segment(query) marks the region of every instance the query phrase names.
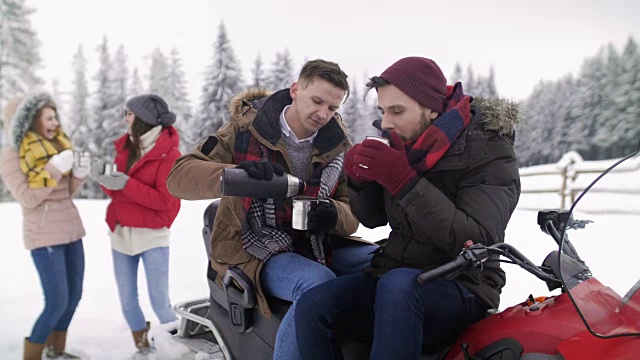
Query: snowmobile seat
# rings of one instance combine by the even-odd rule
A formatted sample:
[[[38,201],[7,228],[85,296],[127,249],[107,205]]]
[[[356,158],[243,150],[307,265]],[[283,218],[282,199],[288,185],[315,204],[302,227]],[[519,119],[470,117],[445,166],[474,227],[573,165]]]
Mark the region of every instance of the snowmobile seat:
[[[283,300],[271,297],[267,298],[273,316],[269,320],[262,315],[256,305],[256,298],[254,286],[249,278],[237,267],[229,267],[223,281],[224,289],[218,286],[215,281],[217,273],[208,262],[207,279],[210,292],[210,304],[209,319],[218,326],[227,345],[231,351],[235,359],[271,359],[277,330],[291,303]],[[202,234],[207,255],[209,255],[211,250],[210,244],[214,221],[220,199],[216,199],[204,210]]]
[[[267,300],[272,311],[272,319],[267,319],[261,314],[256,305],[254,285],[242,270],[237,267],[229,267],[223,281],[224,289],[215,284],[217,273],[208,262],[207,279],[210,292],[210,307],[208,317],[213,323],[217,325],[222,337],[235,359],[242,360],[246,359],[267,360],[272,358],[276,334],[281,321],[292,303],[276,298],[267,296]],[[373,335],[373,325],[371,316],[364,311],[355,310],[341,316],[337,321],[334,327],[345,359],[356,360],[369,358]],[[220,199],[214,199],[204,212],[202,233],[207,255],[211,252],[210,240],[215,217],[219,204]],[[421,360],[436,360],[444,357],[453,343],[447,343],[438,348],[427,352],[423,349]]]

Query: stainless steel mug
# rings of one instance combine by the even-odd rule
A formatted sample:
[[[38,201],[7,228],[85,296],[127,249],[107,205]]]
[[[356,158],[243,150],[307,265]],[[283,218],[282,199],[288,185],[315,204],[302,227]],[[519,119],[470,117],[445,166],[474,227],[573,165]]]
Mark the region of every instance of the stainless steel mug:
[[[377,136],[366,136],[365,139],[369,139],[378,141],[383,143],[388,146],[390,146],[390,144],[389,140],[383,137]],[[360,164],[357,165],[363,168],[368,168],[367,166]]]
[[[117,172],[117,165],[113,163],[105,163],[104,166],[104,175],[110,175],[113,173]]]
[[[369,139],[378,141],[383,143],[387,145],[388,146],[390,146],[390,144],[389,140],[383,137],[377,136],[366,136],[365,139]]]
[[[308,215],[311,210],[316,208],[318,204],[324,202],[328,203],[330,200],[322,199],[318,199],[313,197],[303,196],[298,196],[293,198],[292,223],[292,228],[298,230],[308,230]]]
[[[85,152],[83,150],[79,149],[74,149],[72,150],[73,154],[73,163],[75,167],[79,166],[80,161],[82,157]]]

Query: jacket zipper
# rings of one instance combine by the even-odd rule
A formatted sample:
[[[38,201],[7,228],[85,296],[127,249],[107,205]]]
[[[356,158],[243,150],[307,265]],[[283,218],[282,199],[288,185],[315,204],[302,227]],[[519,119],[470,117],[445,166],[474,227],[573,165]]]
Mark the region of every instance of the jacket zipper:
[[[48,204],[45,204],[44,207],[41,218],[40,227],[43,227],[44,223],[45,217],[48,211]]]

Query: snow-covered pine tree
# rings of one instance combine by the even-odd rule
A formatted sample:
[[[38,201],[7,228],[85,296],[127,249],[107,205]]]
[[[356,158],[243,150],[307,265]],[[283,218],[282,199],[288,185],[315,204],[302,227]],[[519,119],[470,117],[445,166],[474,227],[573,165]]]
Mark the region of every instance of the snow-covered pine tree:
[[[289,50],[285,48],[282,52],[277,52],[276,56],[269,73],[267,84],[267,89],[274,91],[290,87],[295,80],[295,76],[293,72],[293,62]]]
[[[41,63],[40,50],[40,42],[35,31],[33,30],[29,17],[34,11],[26,5],[26,0],[0,0],[0,109],[11,98],[18,93],[26,93],[42,83],[42,79],[36,73]]]
[[[115,156],[115,151],[113,145],[113,141],[122,136],[126,132],[127,127],[124,121],[124,115],[128,73],[126,56],[124,50],[124,46],[120,45],[112,59],[108,60],[108,51],[107,44],[105,41],[104,46],[105,54],[101,52],[101,56],[106,55],[105,63],[101,61],[100,67],[106,71],[107,73],[101,88],[98,88],[98,101],[95,113],[99,118],[98,124],[101,135],[99,139],[101,158],[105,161],[112,162]]]
[[[473,96],[487,98],[493,98],[497,97],[497,92],[495,82],[495,71],[493,66],[491,66],[488,76],[478,74],[476,78],[473,82]],[[466,93],[470,92],[463,86],[463,87]]]
[[[95,49],[98,55],[98,69],[92,78],[95,82],[95,89],[92,95],[92,100],[90,121],[88,125],[89,131],[86,144],[87,150],[104,161],[109,161],[103,157],[103,137],[100,131],[103,118],[103,113],[109,108],[111,94],[109,87],[111,82],[112,66],[111,57],[108,46],[108,40],[105,34],[102,43]]]
[[[105,130],[107,144],[122,136],[127,128],[125,124],[124,117],[125,104],[128,97],[128,92],[129,73],[124,45],[120,45],[113,57],[112,66],[112,73],[110,77],[110,86],[112,94],[111,102],[111,106],[107,117],[108,121],[103,122],[103,127]]]
[[[453,72],[449,78],[448,80],[448,84],[453,85],[457,83],[458,82],[463,81],[463,70],[461,64],[457,61],[454,66],[454,68]],[[463,82],[463,90],[465,84]]]
[[[89,126],[89,133],[84,147],[95,156],[105,162],[113,162],[115,152],[112,141],[119,136],[123,135],[126,130],[126,126],[123,119],[124,115],[124,105],[122,101],[121,87],[117,85],[119,79],[114,79],[115,63],[116,58],[112,59],[109,50],[107,37],[105,35],[102,42],[97,48],[99,63],[98,70],[93,79],[97,82],[93,96],[93,103]],[[96,181],[87,181],[87,196],[94,198],[105,198]],[[122,54],[117,56],[117,62],[126,61],[123,50],[118,51]],[[117,67],[121,70],[121,63]]]
[[[572,144],[585,160],[593,160],[598,158],[598,148],[594,145],[592,140],[595,135],[599,117],[603,116],[603,106],[605,103],[605,96],[604,89],[606,85],[607,71],[604,48],[601,48],[595,56],[585,59],[581,67],[580,74],[577,83],[577,91],[579,99],[575,107],[571,109],[573,117],[579,119],[572,131]]]
[[[136,95],[143,94],[144,92],[144,87],[141,80],[137,67],[134,67],[129,83],[129,87],[127,93],[127,97],[135,96]]]
[[[549,141],[554,128],[553,121],[554,123],[556,115],[554,111],[553,94],[554,82],[541,80],[527,99],[524,106],[525,120],[522,130],[516,138],[520,144],[524,144],[524,152],[521,147],[519,155],[523,164],[532,165],[550,162],[553,144]]]
[[[640,128],[639,124],[640,112],[640,54],[637,43],[630,36],[624,49],[622,56],[622,73],[620,77],[619,91],[616,97],[618,110],[614,133],[620,138],[620,151],[614,154],[615,157],[621,157],[630,153],[637,148],[640,137]]]
[[[363,99],[359,96],[359,92],[353,81],[350,83],[350,95],[346,102],[342,105],[338,111],[342,117],[343,121],[349,132],[348,136],[350,141],[355,144],[361,141],[361,134],[363,132],[360,125],[363,115],[363,105],[365,105]],[[364,138],[363,134],[362,138]]]
[[[552,92],[552,100],[554,104],[553,108],[554,114],[552,122],[554,129],[550,137],[551,147],[551,162],[556,162],[567,152],[572,150],[570,142],[570,131],[572,126],[576,121],[572,116],[571,109],[573,105],[573,98],[575,98],[575,84],[572,74],[567,74],[562,78],[555,82]]]
[[[475,97],[486,97],[486,95],[488,91],[488,78],[480,74],[478,74],[475,80],[475,84],[472,95]]]
[[[477,87],[476,76],[474,72],[471,64],[469,64],[467,68],[467,70],[462,83],[463,85],[463,89],[465,93],[470,95],[475,96],[477,91]]]
[[[597,159],[605,159],[612,158],[612,150],[619,144],[620,138],[614,131],[616,123],[619,119],[618,109],[616,105],[616,97],[619,86],[622,67],[621,59],[615,47],[610,42],[605,51],[605,76],[602,80],[601,95],[601,103],[599,108],[600,115],[594,119],[594,128],[595,132],[592,140],[597,150]]]
[[[35,11],[27,6],[25,0],[0,0],[0,109],[4,107],[4,103],[19,93],[26,93],[42,83],[42,79],[36,73],[41,61],[39,52],[40,44],[36,32],[32,28],[29,16]],[[0,200],[9,199],[10,195],[0,178]],[[4,143],[4,134],[0,138],[0,148]],[[0,126],[0,131],[4,130]]]
[[[166,100],[171,110],[176,114],[177,118],[175,126],[180,136],[181,141],[180,148],[183,154],[196,144],[190,143],[187,135],[190,123],[192,119],[191,106],[188,96],[186,79],[182,64],[182,60],[178,51],[175,47],[170,50],[167,79],[168,85],[170,91]]]
[[[168,99],[171,94],[171,84],[168,79],[169,73],[169,65],[167,57],[162,52],[159,48],[155,48],[151,55],[151,62],[150,71],[148,77],[148,92],[156,94],[164,99]],[[131,96],[139,95],[141,94],[131,94]]]
[[[90,135],[89,121],[90,117],[90,113],[88,101],[89,95],[87,76],[87,69],[88,63],[84,53],[83,45],[79,45],[73,58],[72,65],[74,75],[72,87],[69,111],[65,114],[66,124],[66,131],[75,146],[83,147],[85,141]]]
[[[489,71],[485,85],[485,89],[486,93],[484,96],[488,98],[496,98],[498,95],[498,93],[495,81],[495,70],[493,65],[491,65]]]
[[[198,113],[190,124],[188,138],[191,143],[197,143],[217,130],[229,120],[228,106],[230,99],[243,89],[244,83],[240,64],[235,55],[228,37],[224,23],[220,22],[217,38],[214,44],[212,60],[206,72],[200,102]]]
[[[253,68],[251,70],[251,74],[252,78],[250,86],[254,88],[266,88],[267,84],[267,79],[262,59],[260,54],[258,54],[255,59]]]
[[[60,82],[56,77],[51,80],[51,97],[55,100],[58,111],[62,114],[67,114],[67,103],[65,98],[65,94],[61,91],[60,86]],[[67,124],[63,120],[63,124]],[[66,132],[66,126],[65,129]]]

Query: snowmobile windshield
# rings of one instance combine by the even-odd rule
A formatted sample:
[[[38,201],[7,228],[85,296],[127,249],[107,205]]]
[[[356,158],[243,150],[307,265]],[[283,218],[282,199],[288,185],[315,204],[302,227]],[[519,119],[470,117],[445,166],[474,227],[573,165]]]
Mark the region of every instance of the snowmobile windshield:
[[[589,331],[595,336],[605,338],[624,336],[640,336],[640,269],[637,264],[640,257],[640,157],[637,152],[624,159],[610,160],[577,164],[576,181],[572,189],[578,196],[571,208],[572,220],[568,223],[561,246],[561,252],[571,253],[574,249],[581,267],[566,262],[558,264],[565,287]],[[610,168],[608,172],[602,170]]]

